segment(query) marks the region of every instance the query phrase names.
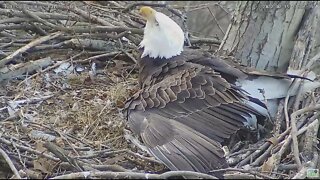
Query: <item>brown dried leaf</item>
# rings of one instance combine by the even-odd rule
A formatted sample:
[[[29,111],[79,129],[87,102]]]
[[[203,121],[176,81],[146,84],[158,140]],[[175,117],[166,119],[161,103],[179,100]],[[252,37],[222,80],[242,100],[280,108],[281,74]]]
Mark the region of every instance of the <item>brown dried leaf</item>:
[[[38,171],[36,171],[29,169],[24,169],[24,173],[25,172],[27,177],[33,179],[43,179],[43,177],[42,173],[37,170]]]
[[[106,159],[105,163],[108,164],[117,164],[117,163],[122,161],[125,160],[125,155],[123,154],[119,154],[121,155],[118,155],[115,157],[110,158]]]
[[[43,146],[43,142],[42,141],[38,141],[36,144],[36,150],[38,150],[40,152],[45,152],[47,149]]]
[[[55,143],[60,147],[65,147],[65,144],[62,138],[60,137],[58,137],[55,139]]]
[[[93,77],[89,75],[90,76],[87,76],[84,80],[83,84],[85,85],[89,85],[88,86],[93,84]]]
[[[272,137],[266,140],[267,141],[274,145],[274,146],[278,144],[278,141],[276,137]]]
[[[53,99],[47,99],[45,102],[49,105],[54,104],[55,103]]]
[[[265,161],[261,167],[263,169],[260,171],[264,172],[268,172],[267,173],[273,172],[272,171],[274,167],[275,159],[275,154],[274,154],[270,157],[269,157],[267,161]]]
[[[34,166],[34,169],[39,170],[43,173],[50,174],[52,171],[54,167],[55,162],[54,161],[43,158],[39,158],[38,160],[34,160],[33,162]]]
[[[124,69],[125,69],[128,64],[129,63],[120,60],[116,60],[115,62],[114,60],[115,65],[116,66],[112,67],[112,73],[117,74],[115,75],[120,74],[121,74],[123,70]]]
[[[116,102],[116,106],[119,108],[123,108],[125,105],[124,101],[125,102],[122,98],[121,100],[117,100]]]
[[[90,100],[94,99],[94,98],[96,94],[92,93],[88,93],[84,92],[81,97],[82,98],[86,100]]]
[[[73,98],[67,95],[62,96],[60,97],[63,98],[64,102],[67,104],[72,105],[74,101]]]

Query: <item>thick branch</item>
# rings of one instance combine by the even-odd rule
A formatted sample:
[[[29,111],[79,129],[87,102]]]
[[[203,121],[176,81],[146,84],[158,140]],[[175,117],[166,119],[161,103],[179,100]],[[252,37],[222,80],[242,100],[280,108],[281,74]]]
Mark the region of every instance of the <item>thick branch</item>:
[[[13,163],[9,157],[5,152],[5,151],[0,148],[0,153],[6,161],[10,167],[12,171],[16,177],[16,178],[21,179],[21,176],[20,176],[18,171],[15,167]]]
[[[7,57],[1,60],[0,61],[0,67],[2,67],[7,63],[11,61],[18,56],[23,53],[35,46],[36,46],[47,41],[55,38],[61,35],[63,33],[59,32],[55,32],[57,33],[53,33],[47,36],[41,37],[29,43],[16,51]]]
[[[106,172],[102,171],[98,172],[94,171],[85,171],[87,172],[82,172],[72,173],[51,178],[52,179],[69,179],[90,178],[102,178],[113,179],[117,178],[121,179],[125,178],[126,179],[166,179],[172,177],[178,176],[182,176],[192,178],[198,177],[196,178],[211,179],[218,179],[214,176],[208,175],[206,174],[188,171],[170,171],[159,175],[159,174],[140,173],[130,172]]]

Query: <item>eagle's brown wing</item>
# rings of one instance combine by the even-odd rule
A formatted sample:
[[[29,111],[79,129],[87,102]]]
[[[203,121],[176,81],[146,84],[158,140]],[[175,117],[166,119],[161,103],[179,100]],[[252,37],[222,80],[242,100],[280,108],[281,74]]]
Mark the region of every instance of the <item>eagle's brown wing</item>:
[[[246,97],[239,89],[228,82],[223,78],[209,66],[199,64],[195,62],[172,59],[158,66],[144,78],[141,90],[136,94],[132,98],[127,104],[127,113],[128,123],[133,132],[140,135],[145,144],[149,149],[152,154],[164,163],[172,170],[186,170],[202,172],[206,173],[211,170],[226,167],[227,165],[221,145],[224,139],[228,138],[243,126],[246,118],[259,113],[244,103]]]

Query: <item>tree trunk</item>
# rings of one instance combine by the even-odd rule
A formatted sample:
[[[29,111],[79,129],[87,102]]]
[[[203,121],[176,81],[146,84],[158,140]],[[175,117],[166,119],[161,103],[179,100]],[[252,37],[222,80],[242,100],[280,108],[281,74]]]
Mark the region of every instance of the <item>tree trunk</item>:
[[[217,53],[230,55],[239,60],[241,64],[248,66],[255,67],[256,69],[281,72],[286,72],[289,70],[312,70],[319,73],[320,60],[320,54],[319,49],[320,41],[319,30],[320,24],[319,15],[320,11],[318,6],[319,2],[282,2],[276,1],[274,2],[239,2],[234,16],[222,43],[221,44]],[[314,104],[319,103],[319,99],[315,100],[313,96],[305,97],[299,90],[295,98],[285,98],[284,105],[278,109],[279,113],[275,119],[274,132],[275,136],[279,135],[281,127],[286,121],[286,128],[292,127],[291,132],[293,141],[292,146],[295,162],[299,165],[299,170],[307,164],[308,160],[319,157],[317,153],[313,156],[310,152],[310,146],[306,148],[298,148],[297,129],[297,122],[290,117],[292,112],[296,112],[301,107],[312,107]],[[300,152],[305,156],[309,158],[305,161],[301,161],[299,157]],[[279,99],[269,99],[266,103],[276,104]],[[277,168],[281,158],[278,157],[274,163]],[[307,119],[306,114],[303,118]],[[314,143],[305,143],[309,145]]]
[[[307,2],[299,2],[295,1],[285,2],[278,1],[268,2],[247,2],[243,1],[238,3],[237,9],[222,43],[219,48],[219,53],[227,53],[228,55],[232,55],[244,65],[254,67],[261,70],[275,71],[280,72],[285,72],[288,68],[295,42],[296,36],[299,31],[306,10],[306,6],[312,4]]]

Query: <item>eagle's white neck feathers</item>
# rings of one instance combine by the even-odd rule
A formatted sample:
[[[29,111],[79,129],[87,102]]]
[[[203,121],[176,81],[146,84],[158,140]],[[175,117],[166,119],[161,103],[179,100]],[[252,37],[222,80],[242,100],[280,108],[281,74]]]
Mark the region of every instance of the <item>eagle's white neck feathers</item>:
[[[149,18],[144,29],[144,35],[143,39],[140,44],[140,48],[144,48],[141,58],[148,56],[152,58],[165,58],[167,59],[180,54],[183,50],[184,40],[184,34],[182,30],[179,25],[166,15],[160,12],[154,11],[154,18]]]

